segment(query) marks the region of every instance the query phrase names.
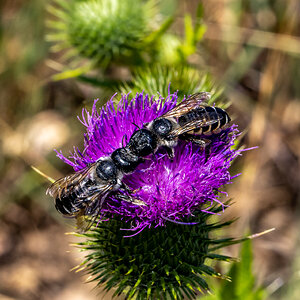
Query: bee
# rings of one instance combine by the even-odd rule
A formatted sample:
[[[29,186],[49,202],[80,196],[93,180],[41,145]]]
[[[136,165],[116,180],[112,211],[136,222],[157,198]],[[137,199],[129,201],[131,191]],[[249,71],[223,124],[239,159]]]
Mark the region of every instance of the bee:
[[[210,142],[210,140],[204,138],[203,136],[208,136],[214,133],[217,133],[227,126],[227,125],[231,120],[229,116],[226,111],[218,107],[210,106],[206,105],[203,103],[185,114],[181,115],[178,119],[179,129],[184,131],[184,133],[178,137],[183,140],[188,140],[201,146],[206,147]],[[190,127],[191,131],[187,131],[187,127]],[[197,94],[192,96],[197,98]],[[178,132],[174,132],[175,136]],[[208,123],[205,125],[203,124]]]
[[[125,146],[117,149],[109,156],[100,159],[83,169],[72,174],[57,180],[48,188],[47,193],[55,199],[55,207],[63,215],[76,218],[79,229],[85,231],[88,229],[99,214],[107,197],[114,192],[117,199],[141,206],[146,205],[143,201],[132,197],[133,191],[122,181],[124,176],[131,173],[143,162],[145,157],[156,152],[159,148],[164,147],[170,159],[174,158],[174,148],[180,139],[194,142],[202,146],[208,144],[202,136],[222,129],[230,120],[228,114],[220,108],[208,106],[204,102],[210,98],[210,93],[202,92],[203,93],[194,94],[161,116],[156,118],[152,121],[143,125],[143,127],[134,132]]]
[[[136,198],[132,198],[128,192],[132,193],[132,190],[123,183],[122,179],[124,175],[122,171],[118,168],[110,157],[105,157],[89,165],[85,168],[55,181],[47,190],[46,194],[48,194],[54,198],[57,211],[66,216],[71,217],[75,217],[77,220],[77,225],[80,231],[87,231],[99,214],[106,198],[111,192],[118,191],[116,198],[130,202],[136,205],[144,205],[144,203]],[[128,193],[120,193],[122,190]]]
[[[136,131],[131,137],[127,146],[130,150],[133,153],[140,157],[143,157],[155,152],[158,148],[163,147],[165,148],[171,160],[174,156],[174,148],[180,139],[194,142],[204,147],[211,142],[207,139],[203,138],[203,135],[207,135],[218,132],[220,130],[231,121],[228,115],[223,109],[216,107],[209,106],[204,102],[210,99],[210,94],[206,92],[203,92],[194,94],[163,115],[155,119],[151,122],[144,124],[144,128]]]

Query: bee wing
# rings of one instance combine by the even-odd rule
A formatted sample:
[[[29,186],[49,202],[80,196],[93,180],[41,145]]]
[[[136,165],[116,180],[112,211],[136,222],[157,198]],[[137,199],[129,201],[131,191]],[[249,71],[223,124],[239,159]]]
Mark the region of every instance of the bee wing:
[[[62,193],[67,193],[68,191],[71,192],[76,185],[77,185],[88,176],[89,176],[91,169],[94,168],[96,163],[94,163],[81,170],[64,177],[60,178],[50,185],[51,186],[47,189],[46,194],[48,194],[54,198],[60,197]]]
[[[95,213],[94,215],[90,216],[85,215],[85,211],[84,209],[79,212],[76,216],[76,222],[77,230],[81,233],[88,231],[95,222],[99,215],[101,211],[100,207]]]
[[[177,137],[180,135],[187,133],[196,129],[199,128],[211,125],[217,122],[219,122],[220,118],[217,118],[213,120],[195,120],[188,123],[170,132],[170,137]]]
[[[96,221],[99,216],[104,202],[109,193],[109,191],[107,191],[100,199],[97,194],[90,203],[91,205],[80,211],[76,216],[77,226],[80,232],[85,232],[89,230],[90,228]],[[116,198],[122,201],[126,201],[138,206],[146,206],[145,202],[137,198],[130,195],[126,195],[118,193],[117,192],[116,197]],[[98,202],[93,202],[96,200]]]
[[[109,182],[100,184],[98,185],[95,181],[95,184],[86,188],[86,189],[81,191],[72,205],[76,208],[75,212],[69,215],[76,218],[78,228],[80,232],[84,232],[88,230],[96,220],[100,213],[105,199],[114,187],[114,184]],[[71,194],[78,189],[78,185],[85,180],[88,180],[90,175],[91,177],[94,173],[97,162],[96,162],[81,170],[59,179],[56,181],[48,188],[46,193],[55,198],[56,199]]]
[[[188,113],[190,110],[195,109],[198,105],[203,104],[202,102],[210,99],[211,95],[207,92],[200,92],[202,93],[197,93],[192,95],[185,100],[180,103],[172,109],[160,117],[160,118],[173,117],[179,117],[184,114]]]
[[[76,216],[76,221],[78,230],[82,233],[88,231],[93,224],[94,224],[100,213],[104,202],[106,197],[107,197],[111,189],[111,188],[106,190],[106,191],[102,197],[99,197],[100,193],[95,194],[89,201],[89,205],[82,209],[80,211]]]

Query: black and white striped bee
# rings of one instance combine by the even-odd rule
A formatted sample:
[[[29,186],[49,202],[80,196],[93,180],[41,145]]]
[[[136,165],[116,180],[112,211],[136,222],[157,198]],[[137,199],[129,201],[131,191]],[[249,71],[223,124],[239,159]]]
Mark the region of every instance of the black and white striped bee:
[[[162,146],[165,147],[171,159],[173,156],[174,148],[177,144],[179,140],[189,140],[201,146],[205,146],[211,142],[203,137],[206,135],[216,133],[223,129],[231,120],[226,111],[220,108],[208,105],[204,102],[210,99],[210,94],[206,92],[200,92],[192,95],[172,109],[160,117],[145,125],[145,129],[138,130],[131,138],[133,142],[132,148],[134,149],[140,140],[140,136],[147,135],[150,141],[156,140],[156,148],[152,149],[152,153],[158,148]]]

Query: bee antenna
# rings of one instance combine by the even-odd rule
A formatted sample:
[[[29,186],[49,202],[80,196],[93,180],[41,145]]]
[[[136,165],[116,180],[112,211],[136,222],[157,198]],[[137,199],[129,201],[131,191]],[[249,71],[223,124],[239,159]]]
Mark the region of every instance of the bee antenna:
[[[157,159],[154,152],[153,151],[152,155],[153,160],[156,164],[157,160]]]
[[[127,135],[125,135],[127,134],[123,135],[122,142],[122,146],[125,147],[127,143]]]
[[[132,122],[133,125],[139,129],[141,129],[140,126],[139,126],[136,124]]]

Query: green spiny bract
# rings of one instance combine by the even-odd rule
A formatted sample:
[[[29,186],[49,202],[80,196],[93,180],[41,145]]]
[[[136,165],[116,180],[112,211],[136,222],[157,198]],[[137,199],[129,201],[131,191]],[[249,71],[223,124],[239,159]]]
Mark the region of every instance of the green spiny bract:
[[[156,12],[156,3],[151,0],[145,2],[140,0],[87,0],[75,1],[55,0],[59,6],[55,7],[51,6],[49,10],[57,19],[48,22],[50,27],[56,31],[49,35],[50,39],[56,42],[54,49],[58,50],[65,49],[69,49],[67,56],[79,56],[90,59],[95,65],[108,66],[111,62],[132,65],[139,64],[143,58],[146,37],[153,31],[150,24],[154,23]]]
[[[173,223],[169,223],[164,227],[145,229],[137,235],[129,237],[124,237],[128,232],[119,229],[131,227],[127,223],[116,218],[112,219],[108,222],[101,222],[88,233],[80,235],[88,239],[84,242],[78,243],[82,251],[89,250],[85,260],[81,266],[89,273],[99,286],[103,286],[106,291],[114,289],[114,296],[125,294],[127,299],[182,299],[186,297],[193,300],[199,292],[209,291],[205,276],[222,277],[222,275],[209,266],[209,260],[230,260],[230,257],[215,254],[215,250],[232,243],[232,239],[215,240],[210,237],[212,231],[231,223],[209,223],[210,214],[199,212],[191,219],[184,220],[188,222],[199,222],[195,225],[185,225]],[[212,209],[213,214],[222,211],[222,206],[217,206]]]
[[[211,93],[212,97],[208,104],[215,104],[223,108],[227,108],[230,104],[227,100],[225,104],[222,98],[222,88],[217,85],[212,79],[208,72],[202,72],[197,70],[192,67],[186,65],[164,66],[156,64],[156,65],[149,67],[137,68],[132,81],[130,84],[125,83],[119,88],[121,92],[126,93],[130,91],[134,95],[138,92],[143,91],[151,95],[155,95],[159,92],[165,98],[169,93],[169,88],[171,94],[177,91],[179,97],[187,96],[199,92],[206,91]]]

